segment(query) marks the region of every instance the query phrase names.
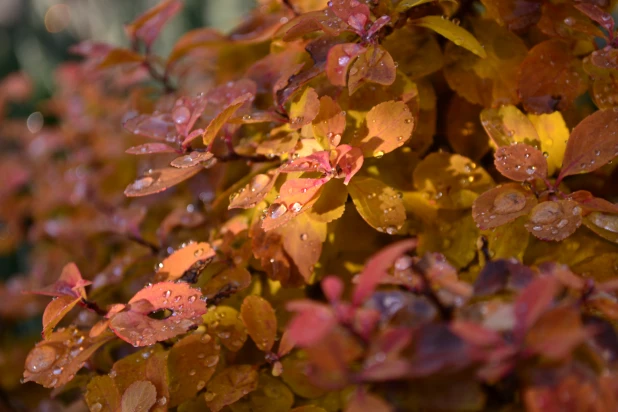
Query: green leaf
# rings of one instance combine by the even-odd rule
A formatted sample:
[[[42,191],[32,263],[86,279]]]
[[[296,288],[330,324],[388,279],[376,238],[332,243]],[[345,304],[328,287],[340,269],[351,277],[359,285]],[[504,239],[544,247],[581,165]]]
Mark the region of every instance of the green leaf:
[[[436,16],[427,16],[414,20],[413,23],[422,27],[428,28],[447,38],[457,45],[462,47],[483,58],[487,57],[485,50],[472,34],[449,20]]]

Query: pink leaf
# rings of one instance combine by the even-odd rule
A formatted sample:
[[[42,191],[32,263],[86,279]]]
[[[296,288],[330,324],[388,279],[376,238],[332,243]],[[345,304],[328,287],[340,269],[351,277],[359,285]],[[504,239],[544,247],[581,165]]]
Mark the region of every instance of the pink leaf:
[[[330,151],[319,151],[321,152],[316,152],[308,156],[296,159],[288,162],[282,165],[279,170],[283,173],[302,172],[314,172],[329,173],[332,171],[332,167],[330,163]]]
[[[192,177],[205,168],[197,165],[192,167],[182,168],[169,167],[152,170],[132,183],[128,185],[124,192],[125,196],[130,197],[138,197],[158,193],[167,189]]]
[[[341,298],[344,288],[343,283],[340,278],[332,275],[324,278],[321,283],[322,289],[329,302],[338,302]]]
[[[125,121],[124,128],[135,134],[145,136],[153,139],[162,140],[170,139],[174,141],[176,134],[175,126],[172,117],[169,113],[163,113],[161,114],[142,114]]]
[[[332,85],[339,86],[346,86],[347,82],[347,76],[349,67],[357,57],[366,51],[366,48],[357,43],[346,43],[333,46],[328,52],[326,66],[326,74]]]
[[[325,178],[316,179],[304,178],[287,180],[281,187],[280,194],[280,201],[285,204],[290,208],[295,209],[304,207],[317,193],[323,184],[329,181],[331,177],[323,177]]]
[[[64,267],[58,280],[53,284],[41,289],[30,291],[29,293],[58,297],[63,296],[69,296],[77,298],[86,298],[86,293],[84,287],[90,285],[92,282],[83,279],[75,263],[69,263]]]
[[[382,278],[388,275],[388,269],[394,264],[395,260],[408,251],[415,248],[417,244],[417,239],[409,239],[392,244],[372,256],[367,262],[364,269],[360,274],[353,294],[352,303],[356,306],[360,306],[374,291],[376,287],[380,282]]]
[[[358,20],[364,18],[365,22],[369,19],[370,15],[370,11],[368,6],[364,2],[357,0],[333,0],[328,3],[330,8],[338,18],[349,23],[349,19],[352,18]]]
[[[336,161],[337,166],[339,166],[345,175],[344,182],[347,185],[352,177],[361,169],[364,161],[364,157],[362,152],[359,148],[344,145],[337,147],[338,155]]]
[[[122,339],[136,346],[148,346],[160,341],[166,340],[186,332],[190,328],[202,322],[201,316],[206,313],[206,305],[202,300],[200,291],[192,288],[186,283],[161,282],[145,288],[140,291],[129,301],[127,306],[122,311],[107,315],[110,319],[110,328]],[[157,319],[147,316],[165,309],[172,311],[171,315],[164,319]]]
[[[528,330],[551,305],[560,288],[560,284],[555,278],[547,276],[537,278],[533,281],[524,289],[521,292],[515,301],[514,306],[516,325],[514,331],[515,337],[517,341],[521,341]]]
[[[335,316],[329,307],[309,300],[300,300],[287,303],[286,308],[290,311],[297,312],[296,316],[292,319],[287,328],[291,341],[300,347],[305,347],[312,346],[326,336],[337,323]]]

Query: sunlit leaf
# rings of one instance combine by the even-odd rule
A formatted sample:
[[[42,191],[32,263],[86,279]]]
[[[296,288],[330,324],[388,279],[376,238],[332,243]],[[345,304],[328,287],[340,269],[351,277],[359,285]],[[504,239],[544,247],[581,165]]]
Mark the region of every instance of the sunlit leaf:
[[[525,189],[521,185],[514,183],[508,183],[491,189],[479,196],[474,202],[472,212],[474,218],[478,226],[484,230],[498,227],[514,220],[520,216],[527,215],[537,204],[537,200],[533,193]]]
[[[512,105],[507,105],[497,109],[491,108],[482,110],[480,117],[482,124],[493,143],[498,147],[505,146],[515,143],[523,143],[538,148],[539,142],[539,137],[536,129],[530,119],[525,116],[518,108]]]
[[[366,51],[357,58],[352,65],[349,71],[348,86],[350,96],[361,86],[366,83],[376,83],[382,85],[390,85],[395,81],[396,75],[396,66],[390,54],[385,49],[380,46],[369,46]]]
[[[240,315],[248,333],[256,344],[259,349],[266,352],[270,351],[275,341],[277,330],[277,321],[274,310],[269,302],[258,296],[247,296],[244,300],[240,311]]]
[[[380,157],[392,151],[401,146],[409,139],[414,127],[414,119],[407,105],[402,102],[389,101],[380,103],[374,107],[367,113],[366,120],[368,132],[366,136],[357,141],[351,143],[358,146],[362,149],[365,156],[375,156]]]
[[[184,274],[195,266],[201,268],[215,256],[215,252],[209,243],[205,242],[193,242],[175,251],[161,262],[157,269],[157,278],[161,281],[174,281],[180,279]]]
[[[430,29],[445,37],[450,40],[458,46],[462,47],[482,58],[488,57],[483,47],[471,33],[447,19],[436,16],[426,16],[419,19],[414,20],[413,24]]]
[[[401,199],[395,190],[376,179],[362,176],[357,176],[349,182],[348,188],[350,195],[359,213],[368,224],[378,230],[390,234],[395,234],[401,227],[405,220],[405,210]]]
[[[569,130],[560,112],[555,112],[551,114],[535,115],[529,113],[528,117],[533,124],[538,134],[541,148],[546,159],[548,168],[548,176],[552,176],[557,170],[561,169],[563,161],[567,141],[569,137]]]

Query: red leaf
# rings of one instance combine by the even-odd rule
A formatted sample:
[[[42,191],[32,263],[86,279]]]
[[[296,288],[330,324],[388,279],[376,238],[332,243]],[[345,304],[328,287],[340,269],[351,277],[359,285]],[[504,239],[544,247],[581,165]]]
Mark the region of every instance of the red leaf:
[[[495,153],[495,166],[502,175],[514,181],[521,181],[532,180],[536,178],[544,180],[547,176],[547,162],[541,151],[526,144],[520,143],[499,147]]]
[[[193,167],[197,165],[201,165],[205,168],[208,168],[212,166],[216,163],[216,160],[211,152],[194,151],[179,157],[171,161],[170,164],[172,167],[179,168],[184,168]]]
[[[171,115],[176,127],[178,133],[183,136],[188,136],[193,127],[204,111],[208,103],[207,95],[201,94],[194,98],[182,97],[176,100],[174,107],[171,110]]]
[[[526,215],[538,204],[537,199],[531,191],[527,190],[517,183],[508,183],[489,190],[485,192],[475,199],[472,209],[472,215],[479,228],[486,230],[501,226],[516,219],[521,216]]]
[[[277,321],[274,310],[268,301],[258,296],[250,295],[245,298],[241,306],[240,313],[241,318],[249,334],[259,349],[264,352],[269,352],[272,348],[276,339],[277,327]]]
[[[227,105],[212,119],[202,135],[204,145],[209,146],[225,123],[235,114],[238,109],[246,103],[252,101],[255,96],[253,93],[245,93],[232,101]],[[183,141],[183,146],[187,146],[190,142],[189,137]]]
[[[201,316],[206,313],[206,305],[201,299],[200,291],[192,288],[186,283],[161,282],[145,288],[140,291],[130,300],[125,308],[119,312],[108,314],[111,329],[122,339],[136,346],[148,346],[160,341],[166,340],[186,332],[191,327],[198,324],[202,321]],[[165,319],[155,319],[147,316],[163,309],[169,309],[173,314]]]
[[[596,22],[601,26],[608,31],[610,38],[614,35],[614,20],[611,14],[606,12],[600,8],[596,5],[582,2],[574,4],[574,7]]]
[[[354,141],[352,144],[360,147],[365,156],[374,156],[379,157],[400,147],[410,138],[414,125],[414,119],[407,105],[400,101],[386,101],[375,106],[367,113],[366,122],[368,130],[367,135],[359,141]]]
[[[370,46],[365,53],[361,54],[353,64],[349,72],[348,87],[350,96],[360,87],[365,83],[374,83],[387,86],[394,83],[396,76],[396,67],[391,55],[385,49],[380,46]]]
[[[157,395],[155,386],[150,381],[136,381],[129,386],[125,391],[122,397],[121,405],[122,409],[122,412],[148,412],[153,405],[155,404]]]
[[[188,271],[196,267],[202,269],[217,255],[209,243],[205,242],[191,243],[173,252],[171,255],[164,259],[162,263],[157,266],[157,281],[175,281],[179,279]]]
[[[182,9],[182,2],[178,0],[166,0],[142,14],[130,24],[124,27],[129,38],[142,40],[148,48],[158,36],[161,29],[167,22],[172,17]]]
[[[297,346],[302,347],[312,346],[324,338],[336,325],[337,321],[333,313],[329,307],[309,300],[290,301],[286,306],[287,310],[297,313],[287,326],[290,340]]]
[[[144,176],[139,178],[134,182],[128,185],[124,192],[125,196],[130,197],[137,197],[149,195],[161,192],[179,183],[192,177],[204,169],[198,165],[193,167],[183,168],[168,167],[164,168],[156,169],[147,172]]]
[[[368,6],[364,2],[357,0],[333,0],[328,2],[328,5],[335,15],[352,26],[350,19],[367,21],[370,16],[370,11]]]
[[[77,303],[81,301],[81,297],[76,298],[72,296],[60,296],[62,297],[55,298],[48,304],[44,311],[42,320],[43,326],[42,336],[45,339],[49,338],[54,328],[63,318]]]
[[[312,155],[299,158],[288,162],[282,165],[279,169],[281,173],[304,172],[314,172],[329,173],[333,170],[330,161],[330,151],[321,151],[310,154]]]
[[[126,153],[130,154],[139,155],[143,155],[157,153],[175,153],[176,151],[175,149],[163,143],[146,143],[138,146],[134,146],[126,150]]]
[[[338,155],[336,160],[336,164],[342,171],[345,175],[344,182],[347,185],[351,179],[361,168],[364,161],[364,157],[361,150],[359,148],[346,145],[337,147],[337,151]]]
[[[322,185],[329,181],[331,177],[323,177],[325,178],[316,179],[304,178],[287,180],[281,187],[280,192],[280,201],[293,210],[297,211],[310,201],[318,192]]]
[[[408,251],[415,248],[417,244],[416,239],[409,239],[392,244],[372,256],[365,265],[365,267],[358,277],[358,281],[355,287],[352,300],[353,305],[360,306],[374,291],[376,287],[380,282],[382,278],[388,275],[388,269],[394,264],[395,260]]]
[[[246,186],[230,196],[230,203],[227,209],[239,208],[243,208],[245,209],[254,207],[260,201],[270,192],[276,181],[279,174],[279,170],[270,171],[266,174],[258,174],[254,176]]]
[[[527,332],[532,326],[551,305],[560,288],[560,284],[555,278],[547,276],[537,278],[533,281],[519,294],[514,303],[514,309],[516,321],[514,332],[515,337],[517,341],[521,342]]]
[[[568,195],[568,198],[578,203],[583,208],[587,211],[594,211],[614,214],[618,214],[618,205],[601,198],[595,197],[589,192],[584,190],[580,190],[572,193]]]
[[[569,356],[572,351],[588,337],[588,332],[584,329],[579,311],[572,307],[562,306],[545,313],[537,320],[532,328],[528,332],[525,339],[526,348],[531,351],[553,360],[559,360]]]
[[[324,293],[329,302],[338,302],[341,298],[343,291],[344,285],[340,278],[332,275],[324,278],[321,283],[321,286]]]
[[[575,232],[582,222],[582,209],[574,202],[570,200],[559,200],[555,201],[548,201],[537,204],[531,211],[529,219],[525,226],[528,231],[538,238],[544,240],[560,241],[566,238]]]
[[[332,85],[345,87],[347,83],[348,68],[358,56],[366,52],[367,49],[361,45],[356,43],[345,43],[336,45],[330,48],[327,57],[325,72]]]
[[[558,182],[567,176],[582,172],[591,172],[603,166],[618,155],[618,112],[611,109],[609,110],[598,110],[580,122],[573,130],[567,143],[564,156],[562,169],[558,178]]]
[[[64,267],[58,280],[53,284],[42,289],[30,291],[29,293],[58,297],[63,296],[68,296],[76,298],[86,298],[86,293],[84,287],[90,285],[92,282],[83,279],[75,263],[69,263]]]

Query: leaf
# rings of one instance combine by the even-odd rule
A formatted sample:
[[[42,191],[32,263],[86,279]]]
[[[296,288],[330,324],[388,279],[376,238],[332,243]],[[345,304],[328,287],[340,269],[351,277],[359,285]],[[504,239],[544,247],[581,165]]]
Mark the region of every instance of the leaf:
[[[569,45],[561,40],[557,39],[551,39],[538,44],[529,51],[527,56],[520,67],[520,72],[518,78],[518,85],[519,95],[527,111],[537,114],[548,113],[558,110],[564,110],[572,105],[573,101],[587,90],[588,76],[583,70],[581,60],[572,55]]]
[[[361,176],[357,176],[348,184],[348,189],[353,202],[359,213],[368,224],[379,231],[394,234],[400,229],[406,219],[404,206],[402,200],[394,190],[377,179]]]
[[[246,103],[254,99],[254,94],[250,93],[246,93],[236,98],[225,106],[210,122],[202,135],[202,140],[204,145],[209,146],[225,123],[235,114],[238,109]],[[189,144],[190,140],[186,139],[183,143],[183,147]]]
[[[322,96],[320,99],[320,109],[313,121],[312,128],[315,139],[321,144],[323,148],[327,150],[338,145],[340,141],[346,125],[346,115],[342,110],[338,103],[329,96]]]
[[[288,209],[297,211],[314,198],[322,186],[330,180],[330,176],[318,179],[303,178],[287,180],[281,187],[280,192],[280,197],[279,201],[283,204],[287,205]]]
[[[466,100],[458,96],[454,96],[450,102],[448,112],[447,136],[448,142],[455,152],[476,161],[480,160],[489,151],[489,144],[488,137],[484,130],[480,121],[481,106],[471,104]]]
[[[182,403],[196,396],[199,391],[205,388],[206,384],[214,374],[220,359],[220,346],[211,335],[198,333],[194,333],[187,336],[176,342],[170,351],[167,360],[167,367],[169,372],[170,392],[170,399],[169,406],[173,407]]]
[[[388,275],[388,271],[395,262],[396,259],[401,257],[406,252],[416,247],[417,242],[414,238],[409,240],[401,241],[391,245],[383,249],[379,252],[373,255],[367,262],[363,270],[358,277],[358,281],[355,287],[352,301],[354,305],[359,306],[373,293],[375,289],[382,279]]]
[[[247,396],[229,406],[233,412],[251,411],[272,412],[289,412],[294,402],[294,396],[290,389],[280,380],[263,372],[259,374],[257,389],[252,392]]]
[[[161,192],[192,177],[204,169],[198,165],[193,167],[183,168],[167,167],[153,170],[149,170],[146,174],[127,186],[124,192],[125,196],[130,197],[136,197],[145,196]]]
[[[251,337],[259,349],[264,352],[269,352],[272,348],[276,339],[277,327],[277,321],[274,310],[268,301],[258,296],[250,295],[245,298],[240,310],[240,315],[248,333]]]
[[[201,165],[205,168],[208,168],[215,164],[216,160],[211,152],[196,151],[192,151],[185,155],[176,158],[170,162],[170,166],[177,168],[186,168],[193,167],[197,165]]]
[[[206,305],[201,299],[200,291],[192,288],[186,283],[161,282],[146,287],[134,295],[123,310],[115,313],[111,313],[107,315],[110,320],[110,327],[118,337],[135,346],[148,346],[160,341],[166,340],[186,332],[191,327],[201,322],[201,317],[206,311]],[[164,319],[155,319],[148,315],[166,309],[170,310],[172,315]]]
[[[452,209],[462,209],[471,207],[478,195],[495,186],[493,180],[485,170],[469,159],[460,155],[441,152],[435,152],[430,154],[417,165],[413,173],[413,181],[416,188],[430,198],[430,202],[439,208]]]
[[[472,209],[472,215],[479,228],[484,230],[496,228],[514,220],[521,216],[527,215],[537,204],[537,200],[533,193],[523,188],[520,184],[512,183],[508,183],[489,190],[478,197],[474,202]]]
[[[350,27],[347,24],[333,13],[329,8],[325,10],[318,10],[305,13],[294,18],[280,28],[275,35],[275,38],[280,38],[287,42],[316,31],[324,31],[327,35],[336,36]]]
[[[43,320],[42,318],[43,328],[42,335],[44,339],[48,339],[52,332],[54,327],[59,323],[82,298],[77,298],[70,296],[60,296],[62,297],[55,298],[47,305],[43,314]]]
[[[580,190],[572,193],[568,197],[569,199],[575,201],[587,211],[592,211],[603,212],[613,214],[618,214],[618,205],[610,202],[604,199],[596,197],[589,192],[584,190]]]
[[[236,267],[232,268],[226,269],[215,275],[202,287],[202,295],[208,299],[212,299],[216,297],[230,295],[247,288],[251,282],[251,274],[245,269],[241,267]]]
[[[489,19],[471,19],[472,25],[471,29],[474,35],[487,53],[487,58],[481,58],[470,52],[451,43],[446,44],[444,75],[450,87],[471,103],[487,107],[498,107],[505,104],[517,104],[519,100],[517,89],[517,75],[519,66],[526,56],[527,48],[522,39],[504,27]]]
[[[562,306],[545,313],[538,319],[526,335],[525,342],[527,349],[533,352],[552,360],[560,360],[568,357],[575,348],[582,343],[589,336],[585,329],[584,329],[579,311],[572,307],[566,306]]]
[[[270,171],[266,174],[258,174],[252,177],[250,182],[244,187],[230,196],[230,203],[227,209],[240,208],[245,209],[255,207],[255,205],[268,195],[275,183],[279,174],[278,169],[273,171]]]
[[[226,37],[213,28],[203,27],[186,32],[175,42],[174,46],[167,59],[167,67],[169,67],[176,63],[180,59],[194,51],[202,49],[216,49],[225,45]]]
[[[365,52],[359,55],[352,65],[349,71],[348,86],[350,96],[361,86],[366,83],[374,83],[387,86],[393,84],[396,78],[396,66],[390,54],[382,46],[369,46]]]
[[[321,151],[319,152],[315,152],[307,156],[301,157],[287,162],[282,165],[279,170],[283,173],[302,172],[312,172],[329,173],[332,171],[332,167],[330,163],[330,151]]]
[[[30,291],[30,293],[57,297],[68,296],[75,298],[86,298],[85,286],[89,286],[92,282],[83,279],[80,272],[75,263],[69,263],[63,267],[60,277],[55,283],[44,288]]]
[[[559,282],[553,277],[544,276],[535,278],[527,287],[520,292],[514,303],[514,311],[516,319],[516,325],[514,331],[516,341],[521,341],[527,332],[550,306],[559,290]]]
[[[548,201],[540,203],[534,207],[530,213],[529,221],[525,225],[529,232],[538,238],[544,240],[560,241],[566,238],[575,232],[582,222],[582,209],[574,202],[570,200],[558,200],[556,201]]]
[[[326,240],[326,224],[321,222],[312,221],[306,214],[296,216],[293,220],[280,230],[283,238],[283,247],[285,251],[290,257],[298,269],[303,278],[308,282],[313,272],[313,267],[318,261],[321,255],[323,242]]]
[[[327,57],[325,71],[328,79],[332,85],[345,87],[347,84],[348,71],[349,67],[355,60],[359,56],[367,51],[368,49],[357,43],[345,43],[335,45],[330,48]]]
[[[535,115],[529,113],[528,117],[534,126],[538,134],[542,151],[546,154],[546,159],[548,167],[548,176],[552,176],[556,170],[561,169],[563,161],[567,141],[569,137],[569,130],[560,112],[555,112],[551,114]]]
[[[369,7],[365,4],[359,1],[351,0],[333,0],[328,3],[329,8],[333,11],[335,15],[352,26],[353,27],[355,26],[351,20],[366,21],[369,19],[370,13]],[[364,22],[363,24],[360,26],[364,26]]]
[[[573,5],[576,8],[598,24],[606,30],[607,30],[610,36],[614,33],[614,20],[611,14],[606,12],[594,4],[584,3],[578,3]]]
[[[414,119],[407,105],[400,101],[383,102],[375,106],[367,113],[366,120],[368,132],[366,136],[359,140],[353,141],[353,145],[360,147],[365,156],[373,156],[380,157],[400,147],[409,139],[414,128]]]
[[[618,127],[618,112],[611,110],[599,110],[582,120],[573,130],[567,144],[564,156],[563,166],[557,181],[560,181],[565,177],[571,175],[581,172],[591,172],[598,169],[618,155],[618,135],[616,131]]]
[[[328,223],[341,217],[345,210],[345,206],[348,196],[348,190],[341,179],[332,179],[324,184],[321,194],[308,213],[312,220],[320,222]]]
[[[296,316],[294,316],[287,326],[287,331],[290,340],[295,346],[302,347],[308,347],[312,346],[323,339],[337,324],[337,320],[333,312],[325,305],[320,304],[310,300],[298,300],[286,303],[286,309],[292,312],[296,312]],[[286,370],[284,363],[284,375]]]
[[[288,205],[281,203],[272,203],[266,210],[261,219],[261,226],[265,232],[275,229],[284,225],[291,221],[301,214],[311,209],[313,205],[320,197],[320,190],[318,190],[314,196],[304,204],[297,202]]]
[[[359,148],[346,145],[337,146],[336,153],[337,153],[336,166],[339,167],[344,175],[344,185],[347,185],[351,179],[361,168],[364,162],[363,154]]]
[[[542,2],[537,0],[482,0],[483,5],[487,8],[487,14],[492,18],[504,25],[511,31],[516,32],[524,31],[537,23],[540,17]]]
[[[290,127],[295,130],[309,124],[314,120],[318,113],[320,108],[320,100],[315,90],[310,87],[306,87],[300,95],[296,95],[291,104],[289,112],[290,123]]]
[[[123,127],[132,133],[148,137],[153,139],[162,140],[170,139],[175,142],[176,136],[176,129],[171,114],[167,113],[154,114],[143,114],[130,118],[123,123]]]
[[[97,349],[110,340],[113,335],[109,334],[103,334],[91,339],[74,327],[65,328],[60,329],[50,335],[48,339],[37,343],[35,347],[29,352],[25,360],[24,382],[34,381],[47,388],[58,388],[70,381]]]
[[[500,147],[496,150],[494,163],[498,171],[504,176],[515,181],[524,181],[538,179],[543,180],[547,178],[547,162],[541,151],[531,146],[521,143]]]
[[[175,281],[179,279],[188,271],[196,266],[202,268],[217,255],[209,243],[205,242],[192,242],[180,248],[164,259],[157,269],[157,277],[158,281]]]
[[[96,67],[101,70],[104,69],[114,68],[118,66],[127,65],[131,64],[136,65],[140,64],[145,61],[145,57],[137,53],[127,49],[119,48],[115,48],[110,50],[102,60]]]
[[[226,368],[219,373],[208,383],[207,387],[208,391],[205,396],[209,408],[214,412],[218,412],[226,406],[234,403],[257,388],[258,380],[258,376],[256,370],[250,365],[234,365]]]
[[[346,407],[345,412],[362,412],[368,410],[378,412],[390,412],[394,409],[385,400],[375,395],[364,392],[360,390],[355,391]]]
[[[482,58],[486,58],[487,55],[483,47],[476,39],[473,35],[463,28],[444,18],[436,16],[426,16],[421,18],[413,20],[412,23],[416,25],[430,29],[450,40],[458,46],[462,47]]]
[[[232,352],[237,352],[242,348],[247,338],[247,332],[237,310],[229,306],[219,305],[214,310],[210,310],[204,317],[204,323],[208,326],[208,330],[211,335],[217,337],[226,348]]]
[[[127,388],[122,397],[121,406],[122,412],[148,412],[155,403],[156,401],[156,388],[151,382],[145,381],[136,381]]]
[[[161,29],[167,22],[171,18],[181,10],[182,6],[182,2],[178,0],[165,0],[156,6],[150,9],[130,23],[124,27],[128,37],[132,39],[136,38],[142,40],[148,48],[158,36]]]
[[[537,131],[529,118],[528,118],[516,107],[511,104],[506,106],[502,106],[498,109],[489,108],[482,111],[480,116],[482,124],[490,138],[497,147],[508,146],[514,143],[524,143],[530,146],[538,147],[539,141],[539,137]]]
[[[394,31],[382,40],[382,45],[389,53],[397,64],[397,69],[413,80],[419,79],[436,72],[442,69],[444,65],[444,58],[442,50],[433,32],[429,32],[425,30],[420,30],[410,25],[406,25]]]
[[[120,407],[121,401],[121,397],[112,378],[108,375],[99,375],[91,379],[88,383],[85,398],[87,404],[90,410],[98,410],[101,412],[116,412]]]
[[[160,153],[176,153],[175,149],[165,144],[161,143],[148,143],[140,145],[131,147],[132,148],[127,149],[125,153],[137,155],[142,155]]]

